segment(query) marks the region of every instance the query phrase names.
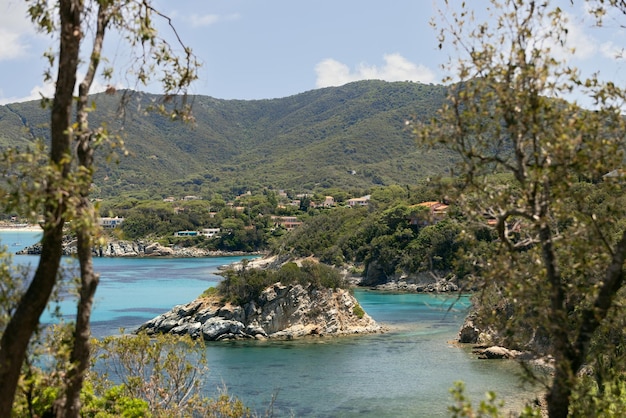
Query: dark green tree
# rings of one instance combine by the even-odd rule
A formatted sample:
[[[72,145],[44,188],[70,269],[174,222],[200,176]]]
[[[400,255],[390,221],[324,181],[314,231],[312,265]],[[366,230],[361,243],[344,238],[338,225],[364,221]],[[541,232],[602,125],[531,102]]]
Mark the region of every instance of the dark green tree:
[[[589,187],[581,187],[581,181],[601,181],[603,175],[622,166],[625,128],[622,112],[625,95],[615,84],[594,78],[583,79],[563,56],[569,44],[567,14],[549,1],[493,0],[486,12],[492,16],[489,22],[478,21],[466,3],[439,23],[441,45],[451,45],[462,57],[453,59],[449,68],[454,75],[446,104],[431,124],[415,126],[420,143],[453,149],[461,160],[457,172],[463,188],[449,193],[467,218],[479,225],[491,224],[499,236],[500,248],[488,257],[474,251],[469,252],[480,269],[480,288],[495,290],[513,311],[502,330],[510,335],[526,335],[528,329],[547,336],[547,351],[554,359],[554,377],[546,382],[549,417],[583,414],[574,410],[573,399],[582,396],[582,368],[593,363],[599,349],[604,357],[623,363],[622,353],[612,345],[602,347],[593,344],[614,316],[623,315],[621,299],[624,281],[624,259],[626,255],[626,230],[621,222],[625,215],[624,208],[615,198],[623,193],[621,181],[599,185],[611,197],[604,204],[612,208],[598,213],[598,206],[586,204]],[[594,111],[561,99],[573,92],[586,96]],[[493,173],[508,173],[512,180],[508,182],[494,182]],[[484,306],[483,315],[494,310],[494,306]],[[596,2],[602,8],[606,2]]]
[[[10,416],[20,372],[30,340],[37,328],[40,316],[47,304],[58,279],[64,229],[69,220],[78,241],[77,248],[80,271],[76,322],[70,349],[69,365],[64,383],[65,387],[57,400],[58,416],[78,417],[80,409],[80,391],[88,365],[91,306],[98,279],[91,262],[91,248],[97,238],[96,213],[88,197],[95,168],[94,151],[113,137],[103,128],[89,126],[88,115],[95,109],[89,100],[89,94],[103,59],[103,46],[107,31],[114,30],[122,34],[140,54],[135,76],[144,85],[154,77],[157,63],[164,71],[159,74],[165,93],[171,96],[183,91],[196,78],[195,71],[197,64],[190,50],[183,47],[182,57],[177,55],[166,41],[159,37],[152,17],[161,16],[148,1],[94,1],[62,0],[58,2],[28,1],[28,13],[37,30],[58,39],[58,54],[47,54],[51,66],[45,77],[55,83],[54,98],[42,102],[50,111],[50,143],[48,156],[43,166],[23,164],[18,179],[33,176],[31,181],[21,181],[14,183],[21,189],[8,191],[7,207],[17,207],[29,214],[43,216],[42,252],[32,280],[14,309],[0,340],[0,416]],[[174,118],[187,118],[188,113],[180,107],[172,106],[168,114]],[[6,152],[6,165],[15,161],[17,153]],[[105,67],[102,71],[105,79],[110,79],[114,71]],[[157,106],[161,111],[168,112],[164,104]],[[83,69],[85,76],[78,80]],[[77,87],[78,97],[73,96]],[[84,59],[85,68],[80,67]]]

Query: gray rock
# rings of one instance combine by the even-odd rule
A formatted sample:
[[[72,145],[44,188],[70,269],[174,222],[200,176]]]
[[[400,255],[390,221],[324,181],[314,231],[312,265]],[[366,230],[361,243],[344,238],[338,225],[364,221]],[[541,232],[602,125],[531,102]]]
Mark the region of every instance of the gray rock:
[[[152,333],[164,333],[188,334],[195,338],[201,338],[211,341],[215,340],[253,338],[259,339],[272,338],[281,338],[290,339],[310,335],[343,335],[380,332],[384,330],[366,313],[361,319],[352,312],[358,303],[348,290],[339,290],[306,288],[299,284],[287,286],[277,283],[264,290],[256,302],[248,303],[244,307],[220,303],[216,300],[199,299],[186,305],[175,306],[172,310],[145,323],[137,330]]]
[[[462,343],[476,344],[478,341],[480,330],[476,327],[474,325],[472,320],[468,318],[464,323],[461,328],[459,332],[459,342]]]
[[[242,330],[244,329],[244,325],[241,322],[224,319],[219,317],[213,317],[206,321],[201,327],[201,332],[204,339],[209,341],[216,340],[221,336],[225,334],[242,334]]]
[[[484,359],[514,359],[519,357],[522,353],[518,351],[508,349],[504,347],[498,346],[492,346],[481,350],[478,353],[478,357]]]
[[[201,323],[205,322],[209,319],[214,317],[217,316],[219,309],[214,307],[209,307],[209,308],[198,311],[196,315],[196,319]]]

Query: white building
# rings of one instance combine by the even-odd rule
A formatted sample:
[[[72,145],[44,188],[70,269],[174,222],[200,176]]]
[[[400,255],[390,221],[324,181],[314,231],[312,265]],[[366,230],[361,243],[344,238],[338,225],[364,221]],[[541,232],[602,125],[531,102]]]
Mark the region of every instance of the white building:
[[[212,237],[220,233],[220,228],[205,228],[203,229],[202,230],[202,235],[206,237]]]
[[[99,225],[104,229],[112,229],[116,228],[123,223],[124,219],[125,218],[115,217],[103,217],[99,218]]]

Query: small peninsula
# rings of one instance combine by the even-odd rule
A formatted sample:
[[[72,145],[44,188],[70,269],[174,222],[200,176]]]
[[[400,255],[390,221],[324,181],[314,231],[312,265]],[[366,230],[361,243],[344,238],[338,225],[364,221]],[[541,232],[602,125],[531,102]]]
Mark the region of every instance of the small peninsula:
[[[136,332],[145,332],[150,335],[160,333],[185,334],[208,341],[243,339],[290,339],[308,336],[334,336],[376,333],[384,331],[361,307],[337,271],[327,266],[307,260],[299,264],[290,261],[276,270],[241,267],[223,272],[225,279],[215,288],[211,288],[196,300],[184,305],[180,305],[140,326]]]

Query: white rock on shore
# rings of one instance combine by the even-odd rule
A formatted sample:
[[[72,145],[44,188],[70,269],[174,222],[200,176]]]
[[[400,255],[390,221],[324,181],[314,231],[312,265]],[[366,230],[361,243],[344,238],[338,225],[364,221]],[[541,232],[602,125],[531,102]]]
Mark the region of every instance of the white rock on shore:
[[[248,255],[248,253],[238,253],[206,250],[193,247],[174,247],[164,246],[157,242],[130,241],[122,240],[108,241],[105,245],[92,248],[92,253],[94,257],[170,257],[183,258],[234,255]],[[73,255],[77,252],[76,239],[66,238],[63,244],[63,255]],[[41,254],[41,244],[37,243],[18,252],[17,254],[26,255],[37,255]]]

